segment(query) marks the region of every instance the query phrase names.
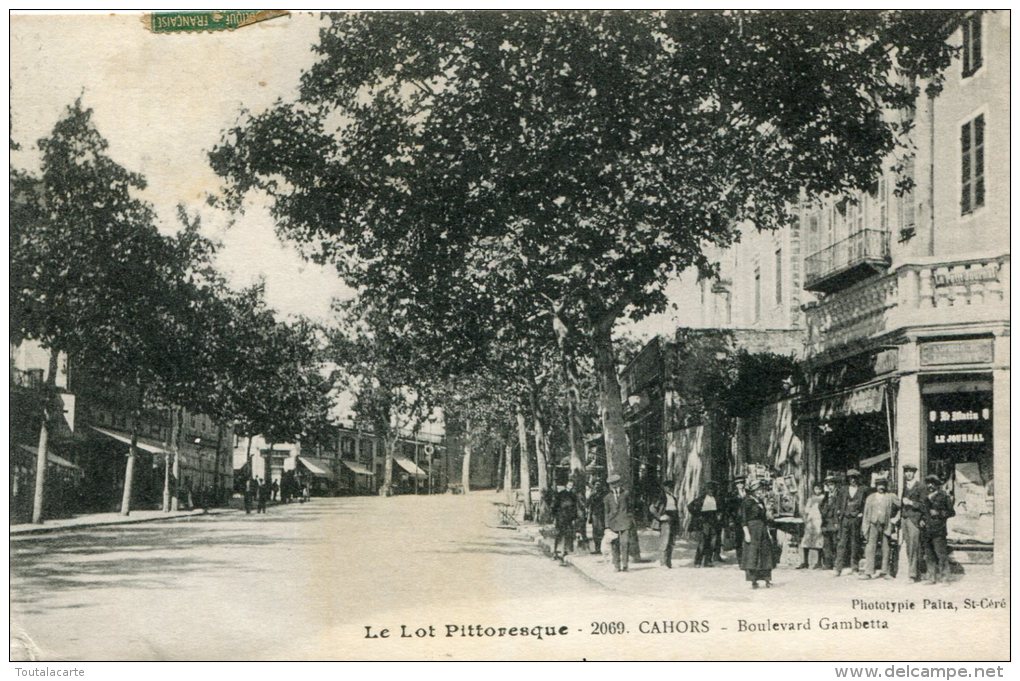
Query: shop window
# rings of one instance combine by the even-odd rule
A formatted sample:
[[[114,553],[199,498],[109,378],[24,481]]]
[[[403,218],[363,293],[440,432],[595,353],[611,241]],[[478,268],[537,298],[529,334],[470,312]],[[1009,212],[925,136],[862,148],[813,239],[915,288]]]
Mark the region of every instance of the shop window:
[[[983,113],[963,125],[961,129],[961,214],[966,215],[985,205],[984,162],[984,150],[985,122]]]
[[[979,70],[983,64],[982,51],[982,21],[981,14],[976,14],[965,19],[962,26],[963,38],[963,63],[962,76],[966,78],[971,76]]]

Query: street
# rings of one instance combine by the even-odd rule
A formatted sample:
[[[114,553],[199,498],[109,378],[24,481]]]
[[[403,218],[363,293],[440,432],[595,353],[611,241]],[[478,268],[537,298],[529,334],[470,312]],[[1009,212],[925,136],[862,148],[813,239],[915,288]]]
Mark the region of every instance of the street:
[[[891,632],[919,632],[918,626],[953,624],[1006,635],[1008,609],[942,611],[924,608],[923,598],[953,601],[995,595],[989,570],[946,587],[914,588],[899,584],[834,580],[827,574],[780,570],[773,590],[752,593],[734,565],[702,571],[679,567],[669,572],[650,562],[633,566],[629,574],[614,574],[610,566],[595,562],[585,570],[557,565],[526,533],[494,528],[493,493],[464,496],[315,498],[311,503],[271,507],[267,515],[234,513],[183,520],[61,532],[12,539],[12,645],[39,659],[136,660],[590,658],[708,658],[718,646],[755,644],[775,657],[846,657],[832,645],[855,637],[872,645],[856,646],[862,658],[884,653],[913,657],[889,631],[819,631],[820,620],[887,619]],[[567,627],[570,632],[534,637],[447,635],[447,624],[489,627]],[[750,622],[811,617],[815,625],[809,634],[739,631],[741,617]],[[1004,644],[990,634],[968,644],[967,650],[918,650],[918,657],[988,657]],[[918,611],[906,614],[854,610],[851,598],[916,600]],[[620,621],[626,634],[593,633],[599,624]],[[650,622],[674,622],[670,634],[652,632]]]
[[[16,631],[25,632],[46,659],[219,659],[348,657],[342,647],[327,653],[328,642],[338,631],[345,640],[364,626],[415,622],[415,613],[462,610],[486,621],[510,616],[519,598],[543,600],[562,592],[575,592],[584,579],[542,557],[537,545],[511,532],[486,527],[491,504],[462,496],[406,497],[315,498],[311,503],[271,507],[267,516],[242,513],[172,522],[95,529],[14,540],[12,544],[12,615]]]

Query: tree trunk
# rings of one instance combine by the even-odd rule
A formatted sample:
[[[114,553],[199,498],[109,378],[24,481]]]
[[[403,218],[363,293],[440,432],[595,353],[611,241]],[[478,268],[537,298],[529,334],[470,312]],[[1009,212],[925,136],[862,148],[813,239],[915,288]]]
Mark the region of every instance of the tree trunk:
[[[171,489],[170,480],[171,476],[170,459],[170,453],[164,453],[164,481],[162,505],[162,512],[169,512],[171,509]],[[168,445],[172,451],[172,443],[175,442],[178,425],[177,412],[175,407],[170,410],[171,424]]]
[[[45,482],[48,463],[48,454],[49,426],[51,414],[51,409],[55,407],[57,397],[56,386],[56,377],[59,361],[59,350],[51,347],[49,356],[47,381],[43,389],[43,410],[37,449],[36,473],[33,504],[32,523],[37,524],[43,524],[43,518],[45,491]]]
[[[569,367],[565,367],[565,372],[567,383],[568,426],[567,430],[570,452],[570,469],[572,474],[578,471],[584,472],[585,465],[582,444],[583,435],[578,427],[579,419],[578,398],[575,377]]]
[[[133,484],[134,465],[137,454],[138,432],[140,427],[142,406],[145,395],[139,381],[138,386],[137,403],[132,416],[131,438],[125,471],[125,477],[120,515],[126,516],[130,515]]]
[[[524,517],[528,520],[532,519],[532,504],[530,474],[530,458],[525,417],[522,410],[519,406],[516,411],[516,418],[518,429],[518,436],[520,447],[520,487],[523,493],[524,511]]]
[[[464,453],[462,462],[461,479],[462,492],[466,495],[470,492],[470,468],[472,451],[471,434],[471,423],[469,418],[465,425]]]
[[[499,459],[497,463],[497,468],[496,472],[497,476],[496,481],[496,492],[506,491],[506,486],[505,482],[506,478],[506,451],[504,446],[500,452]]]
[[[546,492],[550,489],[549,466],[545,444],[543,423],[538,408],[538,404],[534,389],[530,392],[530,402],[533,418],[535,447],[536,451],[538,485],[540,497],[540,506],[544,504]]]
[[[385,458],[384,463],[384,484],[380,491],[385,496],[392,496],[394,453],[397,438],[388,434],[384,439],[385,452],[384,453]]]
[[[225,427],[222,422],[217,424],[217,443],[214,458],[213,483],[212,488],[213,501],[208,501],[205,503],[212,503],[217,506],[221,503],[222,496],[222,492],[219,467],[220,462],[221,450],[223,443]]]
[[[509,502],[513,494],[513,473],[512,456],[513,446],[508,437],[507,441],[504,445],[504,475],[503,486]]]
[[[182,438],[183,424],[183,408],[176,408],[178,426],[176,435],[171,442],[171,449],[173,458],[172,469],[171,511],[175,512],[179,510],[180,482],[180,442]]]
[[[253,460],[251,451],[252,445],[252,435],[249,435],[248,438],[246,454],[246,460],[248,480],[254,477],[253,472]]]
[[[630,491],[632,487],[630,464],[621,396],[611,335],[611,328],[604,328],[600,326],[593,335],[596,373],[599,387],[599,403],[606,455],[608,475],[619,475],[624,489]]]
[[[630,462],[619,382],[616,369],[615,355],[611,336],[612,322],[596,325],[593,336],[596,374],[599,386],[599,399],[608,475],[619,475],[623,487],[629,491],[633,490]],[[630,556],[635,560],[641,560],[640,546],[636,526],[630,532]]]

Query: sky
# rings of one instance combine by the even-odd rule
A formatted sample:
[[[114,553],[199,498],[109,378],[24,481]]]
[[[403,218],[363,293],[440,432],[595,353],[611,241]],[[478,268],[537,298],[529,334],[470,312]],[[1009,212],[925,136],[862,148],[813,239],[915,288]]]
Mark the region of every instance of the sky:
[[[12,15],[10,36],[12,136],[24,149],[13,156],[14,164],[31,169],[38,161],[37,140],[48,135],[61,114],[79,95],[94,110],[95,124],[110,144],[110,157],[130,170],[144,174],[150,185],[143,196],[157,208],[165,232],[177,230],[176,207],[179,203],[201,216],[206,234],[223,243],[217,264],[234,287],[242,287],[264,276],[268,303],[286,316],[300,314],[320,320],[328,319],[331,299],[352,294],[333,271],[304,261],[293,247],[277,239],[265,202],[255,197],[243,215],[232,215],[206,205],[207,195],[216,193],[220,182],[207,163],[207,152],[218,142],[222,130],[235,123],[242,108],[259,113],[277,100],[295,97],[301,72],[313,62],[312,46],[317,40],[320,18],[310,12],[293,14],[230,32],[187,34],[152,34],[144,28],[140,14]],[[616,332],[644,339],[657,333],[671,334],[684,317],[682,309],[619,326]],[[685,298],[679,281],[667,289],[675,301]]]
[[[93,110],[97,129],[110,142],[109,155],[120,164],[145,176],[149,185],[143,197],[155,206],[164,232],[177,230],[176,205],[201,215],[206,234],[223,243],[217,264],[236,288],[265,277],[268,303],[284,314],[326,319],[332,297],[351,294],[334,271],[304,261],[293,247],[283,243],[274,234],[273,221],[262,201],[251,201],[244,215],[232,215],[206,205],[207,195],[216,193],[220,181],[207,164],[207,152],[219,141],[221,131],[235,122],[243,107],[258,113],[278,99],[295,97],[301,71],[312,63],[319,22],[317,15],[302,13],[227,32],[191,34],[152,34],[143,27],[140,14],[11,15],[10,33],[12,137],[23,147],[11,160],[20,167],[33,168],[38,164],[37,140],[48,135],[65,108],[78,97]]]

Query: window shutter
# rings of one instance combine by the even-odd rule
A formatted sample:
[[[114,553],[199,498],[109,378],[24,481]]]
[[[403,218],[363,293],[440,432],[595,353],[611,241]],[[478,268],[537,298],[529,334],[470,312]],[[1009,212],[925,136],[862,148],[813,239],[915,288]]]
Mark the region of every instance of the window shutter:
[[[970,181],[971,175],[970,153],[971,143],[971,123],[968,122],[962,126],[961,131],[961,213],[966,214],[972,211],[971,202],[971,185]]]

